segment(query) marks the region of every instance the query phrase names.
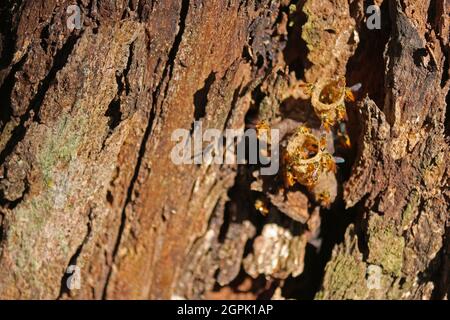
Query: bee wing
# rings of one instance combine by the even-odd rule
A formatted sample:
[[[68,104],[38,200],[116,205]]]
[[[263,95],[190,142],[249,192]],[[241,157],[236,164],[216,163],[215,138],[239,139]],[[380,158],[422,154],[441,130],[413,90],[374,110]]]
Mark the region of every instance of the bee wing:
[[[362,87],[362,84],[360,83],[358,83],[349,88],[350,90],[350,91],[354,92],[358,92]]]
[[[345,163],[345,159],[341,157],[335,156],[334,155],[334,160],[336,164],[341,164]]]

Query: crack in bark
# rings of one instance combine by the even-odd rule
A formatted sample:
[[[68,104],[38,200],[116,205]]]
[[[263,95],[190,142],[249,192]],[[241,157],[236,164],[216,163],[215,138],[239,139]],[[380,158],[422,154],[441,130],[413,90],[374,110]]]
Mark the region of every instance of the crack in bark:
[[[206,116],[206,107],[208,103],[208,94],[210,90],[216,79],[216,75],[215,72],[211,72],[207,78],[205,79],[204,86],[194,94],[194,104],[195,108],[194,113],[194,117],[195,121],[197,121]]]
[[[47,53],[47,52],[49,45],[46,41],[50,40],[50,27],[55,23],[54,19],[57,13],[58,5],[55,6],[49,20],[47,21],[49,21],[42,29],[40,33],[40,45],[44,52]],[[51,46],[54,47],[54,45]]]
[[[126,68],[122,70],[121,74],[116,76],[117,90],[117,94],[110,103],[104,115],[110,118],[108,124],[109,128],[109,132],[103,142],[102,149],[103,150],[105,146],[106,142],[111,135],[114,130],[120,123],[123,119],[122,118],[123,113],[121,109],[122,97],[125,91],[125,96],[128,96],[130,91],[130,86],[128,76],[131,66],[133,59],[133,47],[135,42],[132,42],[129,47],[129,53]]]
[[[175,38],[172,46],[169,52],[168,57],[161,79],[156,88],[153,94],[152,108],[151,109],[148,124],[145,131],[140,145],[137,162],[135,167],[133,176],[128,187],[126,199],[122,209],[121,220],[112,256],[112,263],[109,269],[103,290],[102,299],[107,299],[107,293],[111,278],[112,272],[125,228],[127,218],[126,209],[128,205],[132,200],[132,194],[137,181],[146,150],[146,146],[154,126],[157,114],[156,109],[157,109],[158,97],[161,92],[161,88],[165,82],[166,86],[160,106],[164,104],[165,99],[169,85],[168,83],[173,75],[173,69],[175,61],[184,33],[186,25],[186,20],[189,10],[190,0],[183,0],[181,6],[179,24],[179,30]]]
[[[8,1],[4,0],[0,5],[0,33],[4,36],[0,43],[1,47],[0,48],[0,69],[2,69],[10,64],[13,59],[17,35],[16,36],[17,26],[17,21],[14,21],[15,16],[21,9],[23,0]]]
[[[1,114],[0,115],[0,120],[1,130],[3,130],[6,125],[12,118],[13,110],[11,101],[11,97],[12,93],[15,83],[15,77],[16,73],[20,71],[28,57],[28,50],[19,61],[11,67],[9,74],[5,78],[0,88],[0,96],[6,101]]]

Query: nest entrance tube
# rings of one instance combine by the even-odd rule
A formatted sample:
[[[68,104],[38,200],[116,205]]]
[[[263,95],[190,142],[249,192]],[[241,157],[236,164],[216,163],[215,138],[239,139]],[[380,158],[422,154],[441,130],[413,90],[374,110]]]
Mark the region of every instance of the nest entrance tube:
[[[315,110],[320,113],[320,112],[331,111],[344,104],[345,104],[345,79],[326,79],[318,82],[315,86],[313,90],[312,99],[312,104]]]
[[[321,91],[320,93],[319,100],[321,103],[328,104],[333,104],[337,102],[342,98],[342,94],[343,92],[341,84],[337,81],[332,81],[324,86]]]
[[[313,162],[315,158],[319,157],[320,151],[320,142],[317,137],[310,133],[297,133],[289,142],[287,149],[288,154],[291,155],[291,159],[296,160],[293,162],[300,164]]]

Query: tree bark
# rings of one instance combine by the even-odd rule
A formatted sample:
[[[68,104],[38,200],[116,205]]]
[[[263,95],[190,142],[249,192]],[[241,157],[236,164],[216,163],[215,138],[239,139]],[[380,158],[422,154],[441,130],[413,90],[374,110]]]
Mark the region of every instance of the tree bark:
[[[71,31],[67,26],[69,1],[8,1],[1,3],[0,80],[0,299],[123,299],[224,298],[424,299],[444,298],[449,289],[449,149],[448,140],[449,42],[449,7],[447,1],[380,0],[383,28],[372,32],[365,27],[364,0],[332,1],[299,1],[295,10],[289,7],[290,1],[154,0],[80,0],[82,27]],[[302,77],[310,83],[327,74],[342,73],[349,83],[363,83],[358,104],[347,108],[352,149],[346,155],[346,164],[334,179],[336,192],[330,210],[299,185],[283,192],[278,177],[262,180],[250,165],[176,165],[171,161],[172,133],[177,129],[193,130],[195,121],[202,121],[202,127],[222,130],[248,128],[261,119],[286,130],[291,119],[296,124],[309,121],[308,110],[298,113],[299,100],[293,87]],[[347,32],[349,38],[335,62],[322,66],[314,56],[315,49],[326,55],[334,38]],[[381,288],[366,290],[369,266],[381,267]],[[324,12],[340,21],[333,33],[313,21]],[[67,286],[70,266],[80,268],[80,287],[72,290]],[[254,207],[259,198],[268,205],[269,217],[261,216]],[[303,32],[308,28],[317,32],[319,46]],[[288,258],[282,258],[281,248],[288,248]],[[267,239],[268,229],[277,234]]]

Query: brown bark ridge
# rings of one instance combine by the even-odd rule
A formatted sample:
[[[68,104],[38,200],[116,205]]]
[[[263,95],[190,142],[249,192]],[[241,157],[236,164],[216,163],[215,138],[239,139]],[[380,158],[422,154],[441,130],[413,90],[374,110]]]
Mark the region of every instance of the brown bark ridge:
[[[328,299],[400,298],[443,298],[449,286],[449,148],[448,144],[449,36],[449,9],[447,1],[390,0],[376,1],[382,7],[383,29],[371,32],[365,28],[363,0],[342,0],[299,1],[294,9],[288,1],[252,0],[164,0],[80,0],[82,28],[70,31],[66,24],[70,1],[7,1],[0,5],[0,253],[0,299],[64,299],[285,298],[312,297]],[[350,82],[363,82],[360,102],[349,111],[349,128],[354,145],[348,158],[353,167],[323,184],[334,189],[331,210],[319,200],[319,190],[307,191],[298,187],[283,193],[278,187],[279,177],[262,179],[254,167],[241,165],[174,165],[169,156],[174,144],[170,137],[177,128],[192,130],[195,120],[202,120],[203,130],[251,127],[254,115],[287,132],[301,122],[312,121],[308,109],[301,109],[295,86],[302,77],[314,82],[323,70],[316,51],[343,33],[346,46],[333,64],[326,64],[328,73],[339,72]],[[343,18],[334,28],[337,33],[313,24],[315,13]],[[368,269],[373,265],[381,270],[381,287],[367,291]],[[80,287],[69,291],[67,267],[76,266],[80,271]],[[265,218],[254,209],[256,199],[268,206],[269,216]],[[305,36],[305,25],[325,43]],[[320,246],[321,237],[325,241],[319,254],[311,248]],[[329,230],[334,220],[339,221],[335,230]]]

